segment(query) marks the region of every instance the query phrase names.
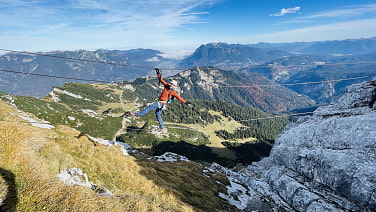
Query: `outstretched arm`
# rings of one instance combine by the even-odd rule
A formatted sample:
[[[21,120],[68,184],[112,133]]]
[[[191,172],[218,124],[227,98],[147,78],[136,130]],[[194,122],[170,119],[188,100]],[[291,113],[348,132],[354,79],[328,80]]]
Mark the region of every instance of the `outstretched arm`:
[[[174,91],[171,95],[178,99],[179,101],[187,105],[188,107],[193,108],[193,104],[191,102],[187,101],[183,98],[181,97]]]

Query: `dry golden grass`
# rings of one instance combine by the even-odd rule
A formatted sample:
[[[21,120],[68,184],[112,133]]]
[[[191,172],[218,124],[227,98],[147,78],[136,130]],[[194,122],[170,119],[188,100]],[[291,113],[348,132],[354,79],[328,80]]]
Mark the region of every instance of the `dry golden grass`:
[[[2,175],[0,182],[0,198],[5,198],[3,207],[13,208],[17,211],[193,211],[192,207],[184,203],[177,194],[162,186],[158,185],[147,175],[143,175],[143,169],[133,157],[122,155],[121,151],[115,147],[100,145],[95,145],[85,137],[75,138],[80,133],[63,125],[51,130],[31,126],[16,115],[17,111],[6,103],[0,101],[0,168]],[[88,175],[91,182],[114,193],[116,197],[107,197],[99,196],[89,188],[77,186],[68,186],[59,181],[57,175],[60,171],[69,168],[79,168]],[[3,174],[7,172],[10,177]]]

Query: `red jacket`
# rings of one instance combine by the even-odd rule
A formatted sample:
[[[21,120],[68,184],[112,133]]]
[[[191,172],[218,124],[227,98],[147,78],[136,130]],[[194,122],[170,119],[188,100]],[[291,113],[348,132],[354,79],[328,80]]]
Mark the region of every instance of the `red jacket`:
[[[169,84],[165,81],[162,79],[161,74],[159,74],[157,75],[159,80],[164,86],[164,88],[160,96],[159,95],[159,100],[162,104],[166,105],[168,101],[172,99],[173,96],[183,103],[186,103],[187,101],[181,97],[179,95],[176,91],[171,89]]]

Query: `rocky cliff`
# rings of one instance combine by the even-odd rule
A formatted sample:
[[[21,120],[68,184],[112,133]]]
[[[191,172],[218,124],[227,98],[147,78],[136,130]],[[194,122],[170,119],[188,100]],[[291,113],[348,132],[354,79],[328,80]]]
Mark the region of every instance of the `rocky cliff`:
[[[239,179],[250,187],[253,198],[248,204],[247,211],[259,210],[268,211],[286,210],[291,211],[376,211],[376,104],[371,109],[369,105],[376,88],[370,81],[349,86],[346,93],[337,100],[329,105],[318,108],[312,116],[300,118],[296,123],[288,125],[284,131],[278,136],[270,156],[240,171]]]

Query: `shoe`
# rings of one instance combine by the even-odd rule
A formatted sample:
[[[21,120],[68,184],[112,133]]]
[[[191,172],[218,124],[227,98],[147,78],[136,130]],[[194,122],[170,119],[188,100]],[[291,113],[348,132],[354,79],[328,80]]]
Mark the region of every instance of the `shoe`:
[[[167,129],[165,128],[158,128],[157,130],[161,132],[167,132]]]

